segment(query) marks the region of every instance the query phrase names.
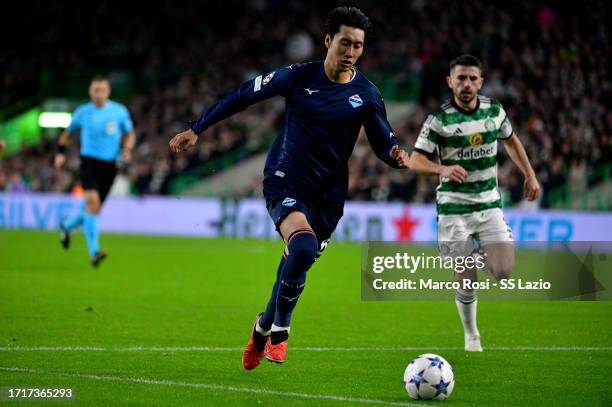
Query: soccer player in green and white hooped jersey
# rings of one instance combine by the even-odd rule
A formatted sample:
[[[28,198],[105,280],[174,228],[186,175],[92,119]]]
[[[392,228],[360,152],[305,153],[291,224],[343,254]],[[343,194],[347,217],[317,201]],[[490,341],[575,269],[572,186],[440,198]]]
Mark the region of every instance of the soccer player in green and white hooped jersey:
[[[497,100],[477,95],[483,84],[481,63],[475,56],[463,55],[451,61],[447,83],[453,94],[452,98],[427,118],[417,139],[414,150],[410,158],[410,168],[419,174],[440,176],[440,183],[437,189],[438,241],[442,255],[459,256],[472,255],[474,240],[480,247],[480,253],[486,254],[485,270],[499,280],[509,278],[514,270],[514,249],[511,231],[503,217],[500,193],[497,188],[497,140],[502,140],[511,159],[519,168],[525,177],[524,194],[527,200],[538,199],[540,187],[523,146],[513,129],[501,104]],[[464,328],[466,351],[482,351],[476,320],[477,299],[475,289],[458,289],[455,302]],[[476,269],[456,274],[459,279],[476,280]],[[439,158],[439,164],[433,160],[436,152]]]

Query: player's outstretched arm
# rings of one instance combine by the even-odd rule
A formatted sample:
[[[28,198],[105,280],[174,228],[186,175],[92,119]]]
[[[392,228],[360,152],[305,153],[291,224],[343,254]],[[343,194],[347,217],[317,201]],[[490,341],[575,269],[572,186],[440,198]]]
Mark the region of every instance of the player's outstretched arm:
[[[396,160],[397,163],[400,168],[409,168],[409,164],[410,158],[407,152],[397,145],[396,145],[391,148],[390,153],[389,153],[392,159]]]
[[[524,195],[527,200],[532,201],[538,199],[540,192],[540,186],[534,171],[530,163],[524,147],[515,132],[504,142],[507,152],[511,159],[519,168],[525,177],[524,186]]]
[[[451,180],[459,183],[463,183],[468,174],[464,168],[458,165],[444,166],[434,162],[427,157],[426,155],[415,150],[412,153],[410,157],[409,168],[418,174],[425,175],[436,175],[451,179]]]
[[[394,168],[408,168],[409,162],[409,156],[399,145],[392,129],[387,119],[386,110],[382,96],[378,93],[375,98],[369,111],[364,120],[363,124],[371,147],[379,159]]]
[[[54,167],[58,170],[62,168],[66,161],[66,157],[65,155],[70,139],[70,135],[71,135],[70,131],[66,128],[60,135],[58,139],[58,150],[54,158]]]
[[[189,129],[176,135],[170,140],[169,145],[171,151],[176,153],[189,150],[190,148],[194,146],[198,139],[198,135],[196,135],[192,129]]]
[[[190,129],[178,134],[172,138],[169,144],[171,151],[176,152],[185,151],[194,145],[197,141],[198,135],[214,124],[244,110],[249,106],[265,99],[278,95],[286,95],[290,89],[297,68],[290,66],[272,72],[265,76],[261,75],[243,84],[238,88],[217,102],[211,107],[205,111],[199,119],[190,123]]]
[[[440,124],[434,115],[430,114],[424,123],[418,136],[415,144],[415,148],[410,157],[410,169],[415,172],[422,175],[438,175],[458,183],[463,183],[468,175],[467,171],[462,167],[458,165],[444,166],[433,161],[428,157],[433,156],[439,147],[438,142],[440,135]]]

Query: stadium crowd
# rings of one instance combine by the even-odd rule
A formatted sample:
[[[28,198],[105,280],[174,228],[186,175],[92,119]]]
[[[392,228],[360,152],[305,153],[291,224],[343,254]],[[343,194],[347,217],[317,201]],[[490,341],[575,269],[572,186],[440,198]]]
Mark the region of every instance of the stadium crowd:
[[[124,193],[146,194],[169,194],[171,182],[188,169],[203,177],[264,149],[282,120],[283,102],[279,97],[259,104],[205,132],[193,152],[177,157],[170,154],[167,144],[169,138],[186,127],[186,120],[197,118],[203,109],[243,81],[279,66],[323,57],[323,17],[331,6],[322,2],[254,0],[246,4],[238,1],[233,8],[212,3],[168,4],[136,14],[128,12],[121,22],[113,22],[114,9],[100,3],[93,12],[81,10],[89,16],[68,28],[63,18],[51,19],[32,41],[53,46],[16,64],[3,64],[10,58],[11,50],[0,58],[4,67],[0,79],[6,91],[0,104],[14,103],[44,68],[70,66],[74,69],[95,66],[110,72],[119,69],[134,71],[138,89],[127,103],[134,121],[138,140],[133,163],[123,170]],[[425,117],[450,95],[445,83],[449,61],[460,53],[472,53],[483,60],[485,85],[480,93],[501,100],[526,148],[543,187],[542,207],[550,204],[545,194],[568,183],[575,194],[583,192],[597,180],[588,175],[609,162],[612,151],[612,90],[610,31],[605,23],[612,17],[604,2],[595,2],[588,8],[530,3],[498,4],[477,0],[457,6],[447,1],[415,1],[378,5],[373,1],[355,1],[371,18],[376,28],[357,67],[367,75],[372,72],[416,77],[420,85],[415,107],[393,127],[407,149],[411,149]],[[363,136],[359,139],[349,165],[349,193],[352,200],[434,202],[437,178],[416,176],[408,171],[394,171],[376,159]],[[60,173],[51,167],[54,142],[49,140],[0,161],[0,190],[69,191],[78,186],[78,148],[74,142],[67,166]],[[508,201],[518,204],[522,196],[522,176],[500,148],[498,179]],[[261,184],[255,176],[241,196],[261,196]],[[70,45],[72,33],[80,34]]]

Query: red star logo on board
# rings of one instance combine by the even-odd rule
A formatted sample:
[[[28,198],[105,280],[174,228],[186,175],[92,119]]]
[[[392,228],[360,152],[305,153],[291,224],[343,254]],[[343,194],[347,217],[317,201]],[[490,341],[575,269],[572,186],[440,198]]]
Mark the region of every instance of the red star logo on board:
[[[417,219],[411,217],[408,209],[404,208],[401,216],[397,218],[393,218],[392,220],[397,230],[396,240],[401,241],[409,241],[413,240],[413,231],[416,226],[420,223]]]

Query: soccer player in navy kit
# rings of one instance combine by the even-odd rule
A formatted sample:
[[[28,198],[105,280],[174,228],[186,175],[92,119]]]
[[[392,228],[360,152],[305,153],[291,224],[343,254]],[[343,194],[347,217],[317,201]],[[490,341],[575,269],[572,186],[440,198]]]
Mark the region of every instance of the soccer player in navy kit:
[[[248,370],[256,368],[264,356],[271,361],[279,363],[285,362],[291,315],[305,284],[307,270],[326,247],[330,237],[343,213],[343,206],[347,196],[348,174],[348,161],[363,124],[372,148],[379,158],[394,168],[406,168],[408,163],[408,156],[399,146],[386,117],[385,107],[378,89],[353,67],[363,51],[364,40],[370,25],[369,19],[359,9],[352,7],[339,7],[331,10],[326,23],[325,45],[328,49],[325,61],[296,64],[257,77],[247,82],[209,108],[200,119],[191,123],[190,129],[175,136],[170,142],[170,149],[175,152],[186,150],[195,144],[199,134],[215,123],[245,109],[250,105],[276,95],[284,96],[286,100],[286,115],[282,131],[270,149],[264,169],[263,190],[268,211],[286,245],[277,272],[277,278],[265,311],[257,316],[252,334],[243,354],[243,367]]]
[[[69,248],[71,230],[83,224],[92,265],[96,268],[107,254],[99,248],[99,238],[98,215],[102,205],[113,183],[117,170],[116,163],[119,158],[126,162],[131,160],[132,150],[135,144],[135,136],[131,119],[128,110],[122,105],[109,99],[111,90],[108,78],[96,75],[90,83],[89,92],[91,101],[78,107],[74,113],[70,124],[59,137],[58,146],[58,153],[55,157],[54,165],[59,170],[66,161],[65,153],[71,134],[80,133],[81,175],[86,206],[81,208],[77,215],[61,223],[61,243],[64,248]]]

